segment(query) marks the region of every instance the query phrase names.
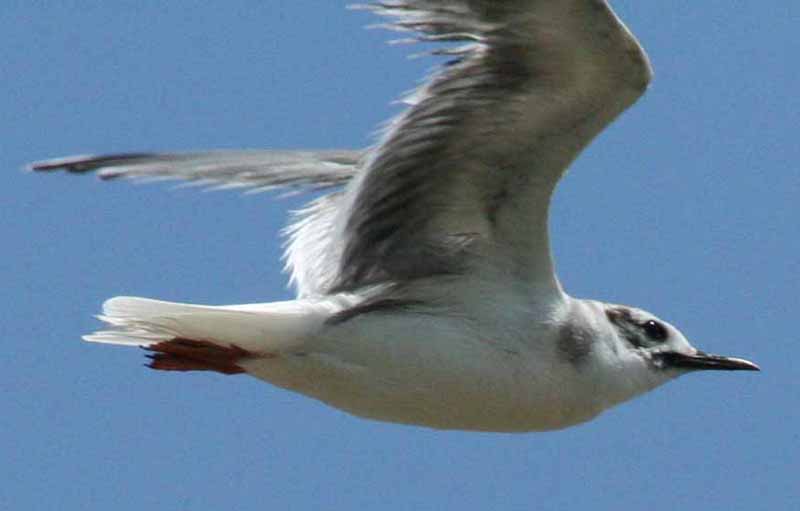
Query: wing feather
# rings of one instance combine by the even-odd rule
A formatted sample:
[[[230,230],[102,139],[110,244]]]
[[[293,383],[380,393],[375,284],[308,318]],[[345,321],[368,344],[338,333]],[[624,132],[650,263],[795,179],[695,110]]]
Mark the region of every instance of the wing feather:
[[[219,151],[176,153],[137,153],[71,157],[37,162],[29,167],[36,171],[97,172],[102,179],[177,179],[217,187],[246,187],[256,191],[281,187],[326,188],[346,186],[317,200],[301,213],[288,231],[287,263],[301,295],[315,295],[380,284],[391,284],[436,275],[460,273],[492,264],[535,287],[562,292],[553,271],[547,232],[547,218],[551,194],[564,171],[590,140],[640,96],[650,80],[650,68],[643,50],[604,0],[389,0],[362,6],[390,19],[389,28],[413,33],[416,41],[458,43],[431,51],[450,59],[407,101],[409,108],[391,123],[378,144],[369,151]]]
[[[603,0],[396,0],[372,4],[366,7],[392,19],[391,28],[418,33],[418,39],[464,43],[449,61],[414,95],[409,108],[392,123],[378,146],[368,155],[360,175],[352,182],[339,219],[344,245],[336,289],[350,289],[381,282],[404,281],[440,274],[457,273],[481,264],[505,264],[519,277],[560,293],[560,287],[554,275],[547,233],[547,217],[551,193],[566,168],[592,138],[642,94],[651,76],[645,53]]]
[[[203,185],[221,188],[250,188],[258,191],[282,187],[301,187],[313,189],[324,189],[343,185],[355,174],[363,152],[354,150],[294,151],[268,150],[221,150],[217,151],[170,153],[132,153],[101,155],[81,155],[35,162],[28,167],[32,170],[41,172],[62,170],[72,173],[96,172],[101,179],[168,180],[185,180]]]

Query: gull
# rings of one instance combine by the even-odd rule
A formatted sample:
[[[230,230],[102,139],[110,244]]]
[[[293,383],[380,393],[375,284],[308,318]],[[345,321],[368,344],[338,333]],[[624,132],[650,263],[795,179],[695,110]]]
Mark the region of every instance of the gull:
[[[568,296],[555,274],[548,236],[548,213],[553,191],[565,170],[591,140],[644,93],[652,76],[649,60],[637,40],[604,0],[390,0],[358,6],[386,17],[388,27],[408,34],[415,42],[446,43],[433,52],[448,59],[405,101],[407,108],[391,121],[373,147],[361,150],[285,151],[256,150],[75,156],[32,163],[32,171],[97,172],[102,179],[181,179],[221,188],[326,190],[297,214],[287,230],[286,267],[297,290],[296,300],[257,304],[205,306],[119,296],[104,302],[101,319],[107,329],[83,337],[87,341],[144,347],[149,353],[151,368],[166,371],[214,371],[226,374],[244,373],[364,418],[444,429],[514,432],[554,430],[589,421],[605,410],[689,372],[704,370],[760,370],[748,360],[708,354],[693,347],[679,329],[643,309]]]

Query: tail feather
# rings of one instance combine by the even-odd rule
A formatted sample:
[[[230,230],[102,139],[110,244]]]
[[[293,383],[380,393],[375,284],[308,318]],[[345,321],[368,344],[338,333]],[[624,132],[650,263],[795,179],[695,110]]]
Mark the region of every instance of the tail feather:
[[[106,301],[99,319],[106,323],[107,328],[83,337],[85,341],[150,348],[165,342],[181,339],[191,342],[207,343],[224,348],[234,347],[248,352],[269,354],[289,349],[303,343],[332,314],[340,308],[335,302],[294,301],[225,306],[207,306],[178,303],[133,297],[116,297]]]
[[[183,338],[226,343],[247,341],[250,346],[263,335],[262,320],[257,313],[232,310],[215,307],[192,305],[129,297],[117,297],[104,302],[103,313],[97,317],[111,327],[85,336],[85,341],[146,347],[154,344],[176,338]]]

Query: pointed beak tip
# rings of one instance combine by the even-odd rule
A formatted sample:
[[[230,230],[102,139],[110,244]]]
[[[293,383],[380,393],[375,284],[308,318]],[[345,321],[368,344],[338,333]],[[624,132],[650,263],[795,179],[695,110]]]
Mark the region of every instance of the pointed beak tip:
[[[661,358],[664,364],[670,367],[691,370],[726,370],[733,371],[737,370],[750,371],[761,371],[761,368],[756,364],[750,361],[739,358],[708,354],[698,350],[695,354],[689,354],[673,352],[664,353]]]
[[[759,371],[760,373],[761,369],[760,366],[752,362],[745,360],[741,359],[741,362],[746,366],[742,367],[742,370]]]
[[[760,366],[748,360],[740,358],[714,355],[708,355],[700,353],[701,359],[705,357],[709,364],[708,369],[734,370],[753,371],[761,371]]]

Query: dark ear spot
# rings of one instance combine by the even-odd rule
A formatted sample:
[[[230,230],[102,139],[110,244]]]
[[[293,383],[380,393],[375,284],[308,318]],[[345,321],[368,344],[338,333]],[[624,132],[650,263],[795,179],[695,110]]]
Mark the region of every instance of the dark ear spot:
[[[592,339],[591,332],[586,328],[571,322],[567,322],[561,329],[557,342],[557,346],[558,352],[563,359],[574,365],[579,365],[584,362],[591,351],[592,347]]]

